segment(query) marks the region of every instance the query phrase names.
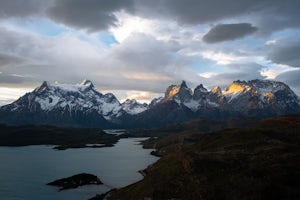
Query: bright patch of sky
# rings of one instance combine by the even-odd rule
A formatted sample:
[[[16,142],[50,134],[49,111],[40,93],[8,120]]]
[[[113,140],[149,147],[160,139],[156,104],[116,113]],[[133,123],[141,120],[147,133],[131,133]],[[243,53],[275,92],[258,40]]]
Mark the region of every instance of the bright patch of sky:
[[[33,90],[30,88],[16,88],[4,87],[0,87],[0,106],[3,105],[10,103],[11,103],[17,99],[21,96],[29,92]]]

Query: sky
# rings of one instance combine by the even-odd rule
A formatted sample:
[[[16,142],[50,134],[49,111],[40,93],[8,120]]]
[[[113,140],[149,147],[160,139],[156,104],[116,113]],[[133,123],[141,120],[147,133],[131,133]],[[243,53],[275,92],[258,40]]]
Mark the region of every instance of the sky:
[[[300,0],[144,0],[0,0],[0,105],[7,104],[37,87],[44,81],[74,84],[79,83],[86,79],[90,79],[101,93],[113,92],[121,102],[128,98],[134,98],[141,102],[147,102],[155,97],[162,96],[167,86],[171,84],[178,84],[184,79],[192,89],[201,83],[209,89],[217,85],[223,87],[228,86],[233,80],[267,79],[281,81],[289,85],[300,96]]]

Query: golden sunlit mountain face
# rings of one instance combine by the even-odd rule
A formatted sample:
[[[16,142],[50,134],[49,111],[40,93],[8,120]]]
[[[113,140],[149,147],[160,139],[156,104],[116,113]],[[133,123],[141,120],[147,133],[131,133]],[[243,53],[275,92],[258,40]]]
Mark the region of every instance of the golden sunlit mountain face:
[[[224,90],[225,95],[226,94],[233,93],[243,92],[246,88],[239,84],[233,83],[229,86],[229,88]]]

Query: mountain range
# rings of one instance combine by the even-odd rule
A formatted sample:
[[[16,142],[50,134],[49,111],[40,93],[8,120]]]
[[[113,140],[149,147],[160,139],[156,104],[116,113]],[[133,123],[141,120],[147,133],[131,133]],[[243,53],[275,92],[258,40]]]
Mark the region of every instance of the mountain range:
[[[51,84],[45,81],[41,85],[31,92],[24,95],[14,102],[10,104],[0,107],[0,123],[11,125],[24,125],[28,124],[39,125],[43,124],[67,127],[89,127],[112,128],[145,128],[158,127],[190,120],[195,118],[214,119],[225,119],[235,117],[239,117],[262,118],[284,114],[300,114],[300,98],[285,84],[281,82],[266,80],[235,81],[223,90],[218,86],[213,88],[209,91],[201,84],[197,86],[194,90],[188,87],[185,81],[178,85],[172,85],[167,88],[164,97],[153,99],[150,104],[140,103],[135,100],[127,100],[121,104],[113,93],[103,94],[97,91],[92,82],[85,79],[82,83],[74,85],[66,84]]]

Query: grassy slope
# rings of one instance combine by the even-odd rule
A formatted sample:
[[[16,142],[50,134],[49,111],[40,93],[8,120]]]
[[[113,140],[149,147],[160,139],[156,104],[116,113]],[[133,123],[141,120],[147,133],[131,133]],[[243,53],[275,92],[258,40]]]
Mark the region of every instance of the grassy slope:
[[[145,171],[147,175],[142,181],[136,183],[112,193],[109,199],[144,199],[148,197],[152,199],[300,199],[300,185],[299,181],[300,175],[300,115],[284,116],[265,120],[249,128],[241,129],[229,129],[207,134],[198,134],[195,132],[187,132],[180,135],[166,137],[156,143],[156,147],[164,155],[158,162],[151,166]],[[193,145],[190,141],[196,141]]]

